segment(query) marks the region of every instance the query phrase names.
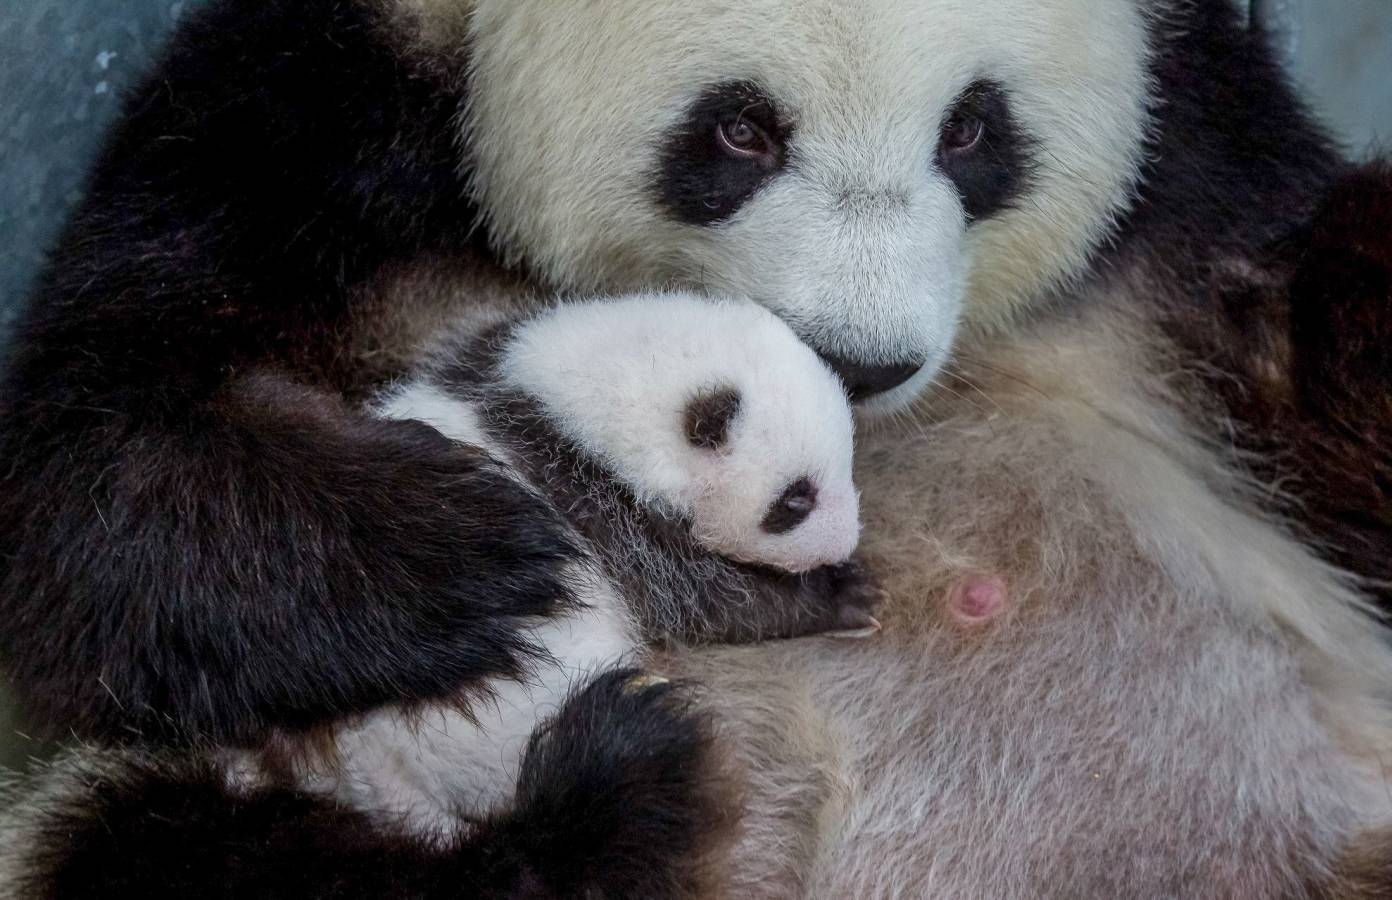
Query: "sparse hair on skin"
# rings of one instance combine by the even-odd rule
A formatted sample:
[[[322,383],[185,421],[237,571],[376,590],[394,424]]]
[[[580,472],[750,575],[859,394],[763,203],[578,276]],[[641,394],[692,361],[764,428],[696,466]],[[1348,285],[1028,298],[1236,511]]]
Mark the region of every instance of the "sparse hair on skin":
[[[864,549],[892,592],[877,641],[796,640],[755,647],[663,647],[644,664],[684,676],[650,708],[642,684],[601,679],[599,693],[570,695],[538,737],[556,749],[518,791],[519,820],[503,809],[429,848],[372,815],[400,799],[367,794],[333,802],[280,782],[250,785],[275,814],[243,819],[239,786],[199,791],[197,807],[148,806],[190,782],[186,769],[133,765],[132,791],[64,788],[72,802],[13,831],[11,871],[43,896],[101,894],[121,878],[187,892],[267,893],[289,870],[314,892],[379,896],[378,884],[338,872],[340,837],[386,849],[381,869],[455,892],[628,896],[1379,896],[1387,886],[1389,649],[1368,605],[1389,554],[1384,354],[1347,336],[1387,334],[1386,168],[1349,169],[1309,118],[1263,41],[1225,0],[605,0],[214,0],[184,20],[162,64],[130,101],[16,337],[19,352],[0,390],[0,649],[6,674],[37,716],[86,739],[235,751],[405,707],[430,709],[535,670],[577,611],[617,599],[567,518],[494,455],[487,426],[462,443],[422,424],[373,416],[361,402],[422,357],[422,341],[440,323],[507,313],[529,300],[691,289],[749,299],[776,314],[841,376],[865,416],[856,480],[864,493]],[[451,778],[478,776],[423,722],[409,769],[420,791],[450,800]],[[952,589],[984,573],[1006,585],[996,616],[966,626]],[[690,570],[653,565],[618,587],[629,592]],[[680,633],[682,621],[641,621],[644,631]],[[499,866],[459,869],[476,849]]]
[[[953,377],[914,412],[926,429],[891,429],[864,437],[856,475],[865,495],[866,558],[886,582],[885,631],[874,644],[734,648],[670,655],[657,670],[706,683],[738,765],[750,773],[747,812],[730,866],[730,895],[768,897],[1049,896],[1063,884],[1075,896],[1319,896],[1336,896],[1345,856],[1392,821],[1383,759],[1392,740],[1387,706],[1392,657],[1353,585],[1259,508],[1260,497],[1180,415],[1158,376],[1169,355],[1114,307],[1014,338],[967,346]],[[1008,607],[989,622],[963,627],[950,602],[956,585],[984,571],[1009,584]]]

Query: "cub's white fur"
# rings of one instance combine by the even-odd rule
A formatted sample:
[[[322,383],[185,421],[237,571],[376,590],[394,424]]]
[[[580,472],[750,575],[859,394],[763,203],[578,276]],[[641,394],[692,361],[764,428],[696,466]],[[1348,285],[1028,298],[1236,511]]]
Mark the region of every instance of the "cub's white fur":
[[[526,636],[547,654],[522,681],[495,680],[489,684],[489,695],[471,704],[468,715],[450,706],[438,706],[408,714],[389,707],[335,733],[335,758],[330,765],[307,764],[299,773],[302,788],[331,794],[352,807],[371,811],[418,834],[448,834],[460,826],[460,815],[478,815],[497,807],[511,796],[526,743],[539,724],[555,712],[572,692],[603,671],[636,662],[637,636],[622,601],[604,576],[587,567],[574,567],[569,581],[585,606],[576,613],[531,625]]]
[[[441,386],[428,380],[417,380],[388,393],[374,404],[374,413],[382,418],[419,421],[431,426],[452,440],[480,448],[507,463],[507,451],[497,443],[482,425],[478,410],[471,404],[453,396]]]
[[[611,301],[558,307],[522,325],[511,341],[500,365],[506,379],[540,401],[554,425],[628,484],[644,503],[666,503],[691,520],[698,539],[726,556],[798,572],[842,561],[851,555],[859,539],[858,498],[852,480],[853,424],[840,382],[777,316],[751,303],[719,303],[685,294],[642,294]],[[682,427],[682,414],[697,393],[731,388],[741,401],[724,446],[714,451],[691,446]],[[769,534],[758,527],[774,498],[800,477],[809,477],[817,490],[817,506],[804,523],[784,534]]]

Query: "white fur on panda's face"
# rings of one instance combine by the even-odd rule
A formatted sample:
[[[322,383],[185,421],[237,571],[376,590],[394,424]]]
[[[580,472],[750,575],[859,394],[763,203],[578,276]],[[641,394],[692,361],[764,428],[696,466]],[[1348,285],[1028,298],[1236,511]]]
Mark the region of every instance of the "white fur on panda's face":
[[[554,427],[626,484],[641,502],[663,505],[689,519],[693,536],[709,549],[734,559],[799,572],[847,559],[859,541],[859,499],[852,478],[853,425],[847,400],[836,377],[776,316],[755,304],[722,302],[680,293],[654,294],[562,305],[519,326],[509,339],[499,368],[506,382],[536,398]]]
[[[752,298],[780,315],[818,352],[878,371],[923,367],[907,384],[877,401],[892,408],[930,380],[950,350],[959,319],[984,328],[1005,323],[1018,308],[1077,272],[1130,196],[1146,121],[1146,16],[1136,0],[615,0],[572,4],[544,0],[475,0],[468,35],[473,70],[468,134],[476,175],[475,189],[499,247],[559,287],[613,292],[676,284]],[[775,154],[747,157],[767,178],[732,199],[710,162],[720,136],[709,117],[731,107],[779,138]],[[954,156],[942,138],[972,134],[958,122],[965,102],[968,115],[984,113],[988,130],[966,156]],[[411,0],[435,9],[461,0]]]
[[[685,461],[690,478],[685,507],[695,538],[714,551],[737,561],[766,565],[791,572],[802,572],[847,560],[859,542],[859,496],[851,478],[852,429],[848,406],[834,375],[817,362],[809,350],[796,343],[807,355],[791,372],[774,365],[741,380],[743,385],[723,379],[688,399],[685,434],[691,449]],[[796,390],[772,379],[792,374],[804,380]],[[705,427],[697,432],[690,427],[700,418]]]

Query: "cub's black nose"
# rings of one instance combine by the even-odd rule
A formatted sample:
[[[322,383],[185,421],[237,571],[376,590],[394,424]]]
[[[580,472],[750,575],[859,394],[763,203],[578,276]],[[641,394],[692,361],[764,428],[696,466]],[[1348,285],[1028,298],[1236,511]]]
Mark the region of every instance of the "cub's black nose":
[[[819,354],[841,379],[852,402],[858,402],[900,386],[920,370],[922,363],[906,363],[879,365],[870,365],[852,361],[839,356],[824,354]]]

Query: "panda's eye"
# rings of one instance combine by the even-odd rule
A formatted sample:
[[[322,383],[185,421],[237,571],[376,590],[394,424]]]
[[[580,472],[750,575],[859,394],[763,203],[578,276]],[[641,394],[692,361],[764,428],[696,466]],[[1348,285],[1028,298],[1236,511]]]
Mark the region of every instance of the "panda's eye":
[[[952,153],[964,153],[976,148],[981,142],[986,130],[985,123],[975,116],[959,113],[950,117],[943,127],[940,139],[943,152]]]
[[[1011,96],[1001,84],[986,79],[972,84],[958,97],[946,114],[940,129],[936,160],[939,169],[956,187],[969,223],[981,220],[1011,206],[1028,187],[1033,166],[1034,143],[1013,114]]]
[[[759,162],[767,162],[775,159],[771,140],[760,127],[742,117],[731,121],[721,122],[716,129],[716,139],[722,151],[731,157]]]
[[[654,188],[658,200],[678,222],[699,226],[715,226],[731,218],[765,186],[789,165],[792,122],[780,113],[769,94],[758,84],[746,80],[709,85],[693,102],[682,121],[675,126],[661,147]]]

